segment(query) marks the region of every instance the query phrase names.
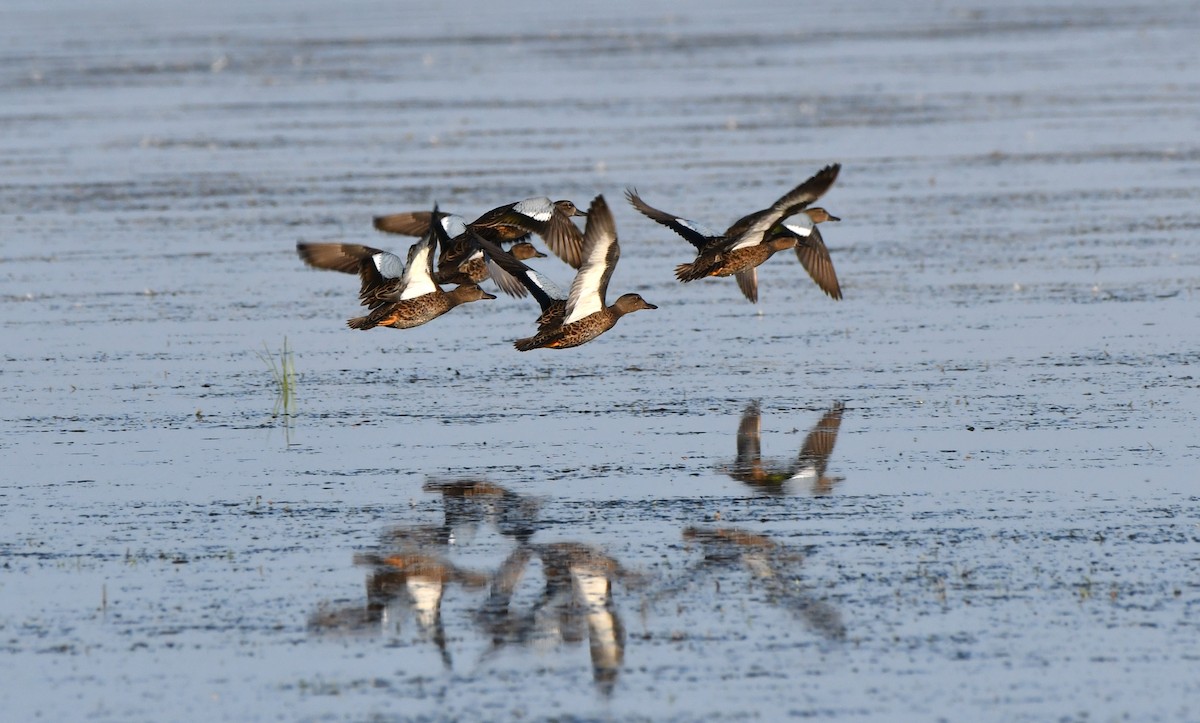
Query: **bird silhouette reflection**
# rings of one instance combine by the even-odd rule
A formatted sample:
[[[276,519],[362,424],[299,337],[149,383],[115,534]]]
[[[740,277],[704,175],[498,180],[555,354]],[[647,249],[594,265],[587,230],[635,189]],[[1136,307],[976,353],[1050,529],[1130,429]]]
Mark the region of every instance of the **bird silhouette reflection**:
[[[807,435],[795,460],[787,463],[774,463],[763,459],[761,450],[762,418],[759,401],[754,401],[747,405],[742,415],[737,434],[737,456],[732,466],[725,470],[733,478],[744,483],[765,494],[786,494],[792,482],[806,486],[813,495],[828,495],[844,478],[826,476],[826,468],[836,442],[845,408],[841,402],[834,403]]]

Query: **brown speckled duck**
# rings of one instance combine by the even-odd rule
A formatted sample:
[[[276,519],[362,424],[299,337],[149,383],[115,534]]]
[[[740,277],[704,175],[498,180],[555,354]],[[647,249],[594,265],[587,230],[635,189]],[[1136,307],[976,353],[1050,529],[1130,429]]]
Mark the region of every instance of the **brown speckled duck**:
[[[381,326],[404,329],[422,325],[461,304],[496,297],[485,292],[473,283],[462,284],[449,292],[444,292],[432,277],[432,259],[438,244],[447,242],[444,229],[440,224],[431,224],[427,234],[409,249],[407,265],[394,254],[363,245],[332,243],[297,243],[297,252],[306,263],[313,267],[359,274],[362,283],[359,298],[371,311],[368,315],[347,320],[350,328],[363,330]]]
[[[789,248],[794,248],[801,263],[817,285],[832,298],[841,299],[841,291],[830,257],[816,224],[839,220],[824,209],[809,206],[824,194],[837,178],[841,165],[835,164],[826,167],[779,199],[769,208],[749,214],[738,220],[723,233],[717,233],[700,224],[657,209],[646,204],[633,188],[626,191],[627,200],[643,215],[671,229],[695,246],[698,253],[694,261],[676,266],[676,278],[683,283],[706,277],[735,275],[740,289],[749,301],[757,302],[757,267],[777,252]]]
[[[556,295],[548,290],[543,278],[526,272],[515,276],[526,285],[542,306],[543,313],[539,320],[539,332],[532,337],[517,340],[514,345],[520,352],[540,348],[568,348],[581,345],[597,337],[615,325],[622,316],[637,310],[658,308],[635,294],[625,294],[609,307],[605,301],[607,287],[620,253],[613,217],[603,196],[596,196],[589,208],[584,236],[583,261],[563,304],[560,318],[555,307],[562,300],[560,291]]]

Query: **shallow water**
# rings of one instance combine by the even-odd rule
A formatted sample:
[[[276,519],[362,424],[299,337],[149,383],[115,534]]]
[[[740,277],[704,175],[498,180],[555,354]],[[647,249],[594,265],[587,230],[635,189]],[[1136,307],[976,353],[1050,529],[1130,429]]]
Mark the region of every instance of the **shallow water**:
[[[0,705],[16,719],[757,719],[1192,720],[1200,714],[1194,671],[1200,639],[1200,523],[1196,295],[1200,288],[1197,29],[1194,5],[1053,4],[1033,7],[855,2],[797,12],[789,5],[609,3],[571,16],[536,3],[399,7],[392,3],[55,4],[16,0],[0,25],[0,317],[4,540],[0,542]],[[656,305],[579,350],[516,353],[510,341],[531,331],[537,307],[527,298],[477,302],[419,329],[351,332],[355,279],[302,267],[294,242],[338,239],[402,249],[407,242],[370,229],[373,214],[441,205],[469,216],[532,194],[586,202],[602,192],[613,207],[623,247],[611,292],[637,291]],[[847,298],[827,300],[786,253],[760,269],[760,304],[744,303],[731,279],[676,284],[670,272],[690,247],[623,203],[632,185],[652,204],[720,227],[836,160],[844,171],[822,203],[843,220],[823,228]],[[299,372],[293,416],[273,416],[277,391],[264,354],[277,358],[286,337]],[[811,467],[804,440],[840,402],[845,408],[825,470],[782,481]],[[739,426],[758,402],[764,481],[737,459]],[[569,269],[550,258],[538,268],[565,284]]]

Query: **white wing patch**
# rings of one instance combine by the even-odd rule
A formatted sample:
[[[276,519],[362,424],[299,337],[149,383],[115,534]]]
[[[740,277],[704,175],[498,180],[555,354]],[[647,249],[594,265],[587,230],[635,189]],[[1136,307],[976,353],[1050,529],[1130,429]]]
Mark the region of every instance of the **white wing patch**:
[[[413,255],[411,263],[404,273],[403,280],[403,287],[400,297],[401,301],[439,291],[429,272],[433,244],[424,240],[418,244],[417,252]]]
[[[550,199],[546,197],[535,197],[526,199],[517,203],[513,207],[513,211],[517,213],[528,217],[540,222],[548,222],[552,216],[554,208]]]
[[[567,294],[558,285],[548,278],[534,270],[530,269],[528,273],[529,278],[550,297],[557,300],[562,300],[567,298]]]
[[[441,219],[442,226],[449,238],[454,239],[466,232],[466,221],[460,216],[451,214],[446,216]]]
[[[739,241],[731,246],[730,250],[737,250],[758,244],[765,240],[764,235],[769,229],[763,222],[759,222],[749,231],[741,237]],[[795,221],[782,224],[783,227],[800,237],[808,237],[812,232],[814,225],[808,215],[800,214]],[[762,227],[761,233],[755,230]]]
[[[564,325],[577,321],[601,310],[604,306],[600,294],[599,287],[605,273],[608,250],[615,238],[605,244],[601,238],[590,245],[583,263],[572,284],[568,298]]]
[[[749,235],[741,237],[739,241],[728,248],[728,251],[734,251],[759,244],[764,240],[760,236]]]
[[[789,480],[810,481],[816,481],[819,477],[819,471],[815,465],[809,465],[798,469]]]
[[[718,236],[720,233],[701,223],[681,218],[676,218],[675,221],[680,225],[708,237]]]
[[[603,306],[599,293],[599,285],[604,273],[604,268],[602,264],[583,269],[579,272],[572,286],[568,302],[567,314],[563,321],[564,325],[577,321],[601,310]]]
[[[810,236],[815,225],[807,215],[802,215],[799,221],[782,224],[783,226],[797,235],[804,237]]]
[[[380,252],[372,256],[373,261],[378,271],[384,278],[391,279],[400,278],[404,272],[404,263],[402,259],[394,254],[387,252]]]
[[[444,588],[443,582],[435,579],[410,577],[405,583],[407,591],[412,598],[417,618],[422,625],[428,628],[436,624],[436,620]]]

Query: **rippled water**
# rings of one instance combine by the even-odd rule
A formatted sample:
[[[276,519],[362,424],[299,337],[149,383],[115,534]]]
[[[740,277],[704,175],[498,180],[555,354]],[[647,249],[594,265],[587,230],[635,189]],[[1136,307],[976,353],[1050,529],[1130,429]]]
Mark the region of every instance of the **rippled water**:
[[[799,11],[790,4],[610,3],[571,12],[538,3],[405,6],[382,2],[55,3],[15,0],[0,24],[0,446],[5,539],[0,542],[0,703],[13,719],[760,719],[1187,720],[1200,716],[1194,670],[1200,638],[1200,525],[1196,294],[1200,284],[1198,16],[1192,3],[1039,5],[842,3]],[[370,229],[372,215],[441,205],[469,217],[511,200],[543,194],[585,204],[600,193],[613,205],[623,250],[609,295],[635,290],[655,305],[579,350],[516,353],[510,342],[533,331],[536,304],[507,297],[471,304],[419,329],[350,332],[356,280],[302,266],[296,240],[407,245]],[[676,284],[671,271],[692,249],[623,203],[630,185],[653,205],[722,227],[833,161],[844,169],[822,204],[843,221],[822,227],[847,298],[826,299],[786,252],[760,269],[760,304],[746,304],[731,279]],[[293,416],[279,417],[271,368],[287,339],[298,374]],[[565,285],[571,270],[550,258],[538,267]],[[748,456],[748,434],[757,428],[761,459]],[[813,445],[837,432],[828,458]]]

